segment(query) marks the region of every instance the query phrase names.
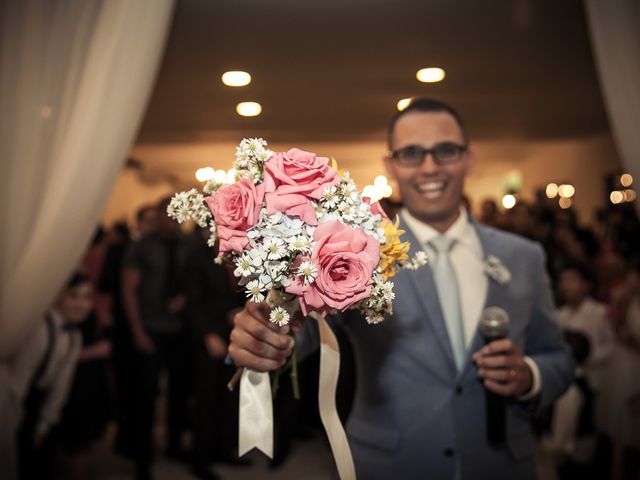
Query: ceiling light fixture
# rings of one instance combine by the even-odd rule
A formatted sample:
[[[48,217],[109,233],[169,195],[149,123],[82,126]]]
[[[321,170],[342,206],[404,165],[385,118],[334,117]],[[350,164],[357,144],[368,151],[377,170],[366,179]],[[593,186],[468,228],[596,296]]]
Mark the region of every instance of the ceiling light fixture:
[[[246,117],[254,117],[260,115],[262,111],[262,107],[260,103],[254,102],[242,102],[236,105],[236,112],[240,115]]]
[[[240,87],[248,85],[251,81],[251,76],[248,72],[240,71],[228,71],[223,74],[221,78],[223,83],[227,86],[234,87]]]
[[[397,102],[397,109],[398,111],[402,111],[407,108],[410,104],[412,100],[412,98],[403,98]]]
[[[444,69],[437,67],[431,67],[427,68],[423,68],[417,71],[416,76],[417,80],[424,83],[436,83],[441,81],[445,78],[446,74]]]

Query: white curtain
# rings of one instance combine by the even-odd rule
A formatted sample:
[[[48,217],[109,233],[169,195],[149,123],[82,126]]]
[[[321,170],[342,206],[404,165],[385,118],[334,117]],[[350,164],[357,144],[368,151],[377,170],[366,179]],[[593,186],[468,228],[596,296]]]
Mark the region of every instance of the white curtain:
[[[640,0],[585,0],[585,4],[590,28],[591,40],[610,123],[620,157],[626,169],[633,175],[636,192],[640,187]],[[636,210],[640,215],[640,200],[635,201]]]
[[[9,0],[0,4],[0,180],[0,358],[10,355],[53,300],[68,276],[75,267],[99,218],[115,180],[139,127],[161,59],[175,0]]]

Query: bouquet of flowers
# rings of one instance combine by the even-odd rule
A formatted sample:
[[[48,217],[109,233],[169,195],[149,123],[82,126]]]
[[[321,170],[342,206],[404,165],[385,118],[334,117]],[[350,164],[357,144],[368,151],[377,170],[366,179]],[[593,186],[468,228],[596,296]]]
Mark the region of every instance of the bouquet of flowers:
[[[180,222],[189,219],[212,232],[208,244],[213,247],[217,241],[219,250],[216,261],[230,263],[248,299],[253,302],[268,301],[272,307],[270,321],[281,326],[288,324],[294,307],[322,322],[326,314],[349,309],[358,309],[369,324],[377,324],[392,312],[393,284],[390,280],[400,268],[414,269],[426,263],[426,256],[422,251],[412,258],[408,256],[409,244],[400,241],[401,230],[387,216],[377,202],[360,194],[348,172],[339,172],[331,159],[294,148],[285,153],[275,153],[267,149],[267,143],[262,139],[243,139],[237,148],[234,165],[235,181],[230,184],[212,180],[204,185],[204,195],[195,189],[176,194],[168,208],[168,215]],[[349,479],[352,474],[345,474],[337,459],[340,475]],[[334,454],[345,445],[335,446],[330,437]]]
[[[379,204],[358,193],[356,184],[347,172],[338,172],[330,159],[294,148],[285,153],[275,153],[267,149],[264,139],[244,139],[237,148],[234,166],[236,182],[228,184],[212,179],[204,185],[204,195],[194,189],[176,194],[168,208],[168,215],[180,222],[189,219],[211,231],[209,246],[219,242],[219,254],[215,261],[232,263],[235,267],[234,273],[250,301],[263,302],[272,290],[279,291],[284,299],[295,295],[304,316],[314,311],[323,316],[337,310],[358,309],[369,323],[379,323],[392,311],[393,285],[390,280],[399,268],[415,268],[426,263],[426,256],[421,252],[409,260],[409,245],[400,241],[401,229],[389,220]],[[277,305],[271,312],[270,321],[285,326],[290,320],[289,311]]]

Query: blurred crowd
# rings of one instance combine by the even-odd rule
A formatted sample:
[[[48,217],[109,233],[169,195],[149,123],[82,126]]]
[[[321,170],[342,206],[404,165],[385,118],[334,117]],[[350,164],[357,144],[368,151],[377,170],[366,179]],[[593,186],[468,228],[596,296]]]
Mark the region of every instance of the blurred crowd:
[[[541,190],[534,203],[520,202],[510,209],[500,213],[494,200],[487,200],[482,203],[478,220],[483,223],[524,236],[543,245],[547,258],[547,268],[558,308],[557,320],[578,364],[573,385],[538,424],[542,447],[555,458],[558,479],[604,479],[611,478],[640,479],[640,342],[640,224],[632,205],[611,205],[596,212],[594,224],[590,227],[581,223],[574,209],[562,209]]]
[[[16,458],[20,478],[88,479],[87,467],[93,445],[104,437],[107,424],[118,425],[113,448],[134,463],[137,479],[152,478],[152,461],[159,450],[167,457],[186,463],[198,478],[218,478],[212,466],[219,462],[242,463],[237,457],[237,393],[225,388],[235,369],[224,360],[234,312],[246,301],[236,287],[232,270],[213,263],[214,251],[207,246],[208,231],[184,232],[165,214],[168,200],[139,209],[134,228],[120,222],[107,231],[99,228],[78,269],[20,353],[17,363],[23,367],[13,389],[19,393]],[[511,209],[502,211],[494,200],[485,200],[476,211],[475,220],[538,241],[543,245],[558,307],[558,320],[579,364],[572,387],[536,426],[542,447],[555,459],[559,478],[636,478],[640,471],[640,286],[640,224],[631,204],[604,207],[591,227],[582,223],[573,209],[561,209],[541,194],[534,203],[519,202]],[[289,383],[281,381],[275,405],[276,425],[276,451],[272,466],[277,468],[286,458],[290,441],[318,424],[314,389],[316,361],[313,357],[301,364],[302,400],[294,403]],[[355,380],[349,346],[340,332],[344,364],[337,397],[342,420],[347,416]],[[156,431],[159,395],[166,400],[161,434]],[[390,214],[399,206],[386,202]]]

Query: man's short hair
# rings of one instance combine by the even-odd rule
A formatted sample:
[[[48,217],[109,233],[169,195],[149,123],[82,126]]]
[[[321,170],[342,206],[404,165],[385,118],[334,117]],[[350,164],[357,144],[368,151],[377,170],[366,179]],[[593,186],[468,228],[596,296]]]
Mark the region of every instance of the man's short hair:
[[[445,112],[451,115],[455,120],[459,127],[465,144],[468,144],[469,140],[466,128],[461,116],[457,111],[447,104],[443,102],[434,99],[422,97],[419,97],[412,100],[408,106],[403,110],[396,113],[392,118],[388,127],[387,138],[388,148],[392,150],[394,128],[398,120],[405,115],[412,112],[429,113]]]

